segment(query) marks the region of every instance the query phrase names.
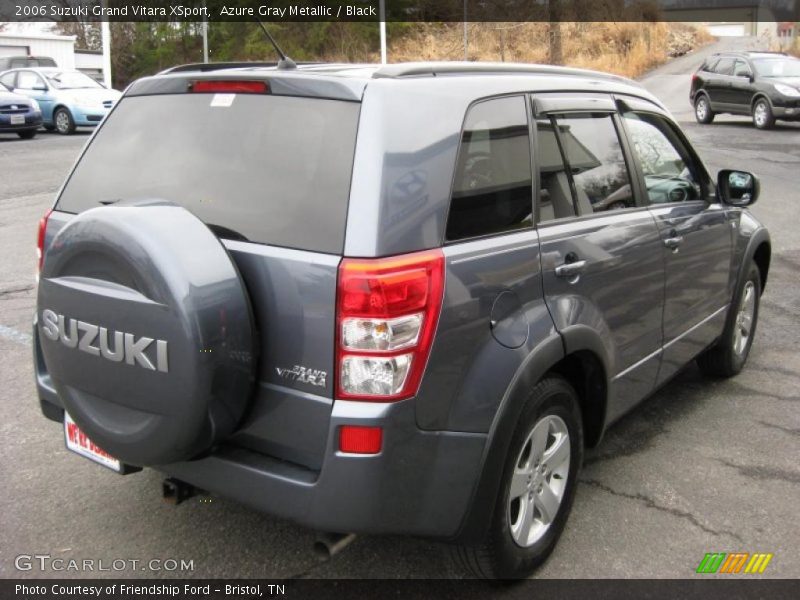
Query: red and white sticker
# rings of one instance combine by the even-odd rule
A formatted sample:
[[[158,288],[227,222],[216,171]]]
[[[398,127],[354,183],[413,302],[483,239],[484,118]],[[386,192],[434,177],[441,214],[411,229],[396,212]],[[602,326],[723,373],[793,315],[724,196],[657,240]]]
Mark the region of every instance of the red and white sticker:
[[[64,425],[66,445],[68,449],[78,454],[96,462],[116,472],[121,472],[122,468],[121,462],[100,448],[93,442],[87,436],[72,419],[65,410]]]

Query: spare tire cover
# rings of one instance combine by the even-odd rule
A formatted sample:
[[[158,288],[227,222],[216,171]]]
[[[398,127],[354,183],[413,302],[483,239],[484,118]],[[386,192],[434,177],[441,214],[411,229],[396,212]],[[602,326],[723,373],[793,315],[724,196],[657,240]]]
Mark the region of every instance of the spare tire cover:
[[[38,332],[45,364],[67,412],[94,443],[123,462],[139,466],[164,464],[194,457],[234,431],[247,406],[254,380],[254,323],[246,289],[231,257],[215,235],[198,219],[182,207],[165,202],[151,201],[94,208],[77,215],[55,236],[46,253],[38,291]]]

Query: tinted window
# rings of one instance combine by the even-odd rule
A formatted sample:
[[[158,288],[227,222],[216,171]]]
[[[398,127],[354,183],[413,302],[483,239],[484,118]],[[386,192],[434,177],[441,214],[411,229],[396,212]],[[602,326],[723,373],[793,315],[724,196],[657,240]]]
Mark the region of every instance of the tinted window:
[[[701,199],[703,195],[703,189],[701,184],[703,171],[694,161],[685,147],[670,126],[661,117],[645,113],[626,113],[624,117],[633,146],[633,150],[643,172],[650,203],[665,203]]]
[[[448,241],[520,229],[532,226],[532,186],[529,137],[525,100],[522,96],[490,100],[477,104],[471,108],[466,118],[457,162],[446,235]]]
[[[540,164],[541,194],[540,220],[545,220],[549,216],[548,201],[552,206],[552,217],[569,216],[568,200],[572,203],[572,214],[584,215],[636,206],[631,190],[630,179],[616,128],[611,114],[566,114],[551,118],[549,127],[543,129],[545,135],[540,136],[539,151],[543,160]],[[552,145],[548,140],[552,135],[553,126],[557,129],[557,136],[566,164],[566,171],[551,165]]]
[[[703,64],[702,69],[703,71],[710,72],[714,72],[716,64],[718,63],[718,59],[709,59],[708,61]]]
[[[77,213],[109,200],[160,198],[181,204],[223,235],[282,246],[334,253],[342,252],[359,107],[358,103],[280,96],[237,94],[230,105],[223,101],[214,106],[216,94],[182,94],[124,98],[96,135],[67,184],[58,202],[58,209]]]
[[[732,75],[733,72],[734,60],[733,58],[721,58],[714,68],[714,72],[718,74],[727,75]]]

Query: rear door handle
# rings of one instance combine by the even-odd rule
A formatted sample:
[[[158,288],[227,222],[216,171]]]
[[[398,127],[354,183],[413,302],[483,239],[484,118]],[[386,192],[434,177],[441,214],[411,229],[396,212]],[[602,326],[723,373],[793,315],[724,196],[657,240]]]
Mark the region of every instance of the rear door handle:
[[[555,268],[555,275],[559,277],[569,278],[578,275],[583,272],[586,266],[586,260],[575,260],[577,261],[568,262],[560,265]]]

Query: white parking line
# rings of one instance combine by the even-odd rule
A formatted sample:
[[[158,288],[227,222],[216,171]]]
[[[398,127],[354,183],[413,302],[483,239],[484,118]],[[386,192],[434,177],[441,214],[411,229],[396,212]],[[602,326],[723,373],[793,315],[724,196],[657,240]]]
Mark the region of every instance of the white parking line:
[[[22,345],[30,347],[32,343],[32,336],[29,334],[21,332],[13,328],[5,326],[0,324],[0,338],[7,339],[18,343]]]

